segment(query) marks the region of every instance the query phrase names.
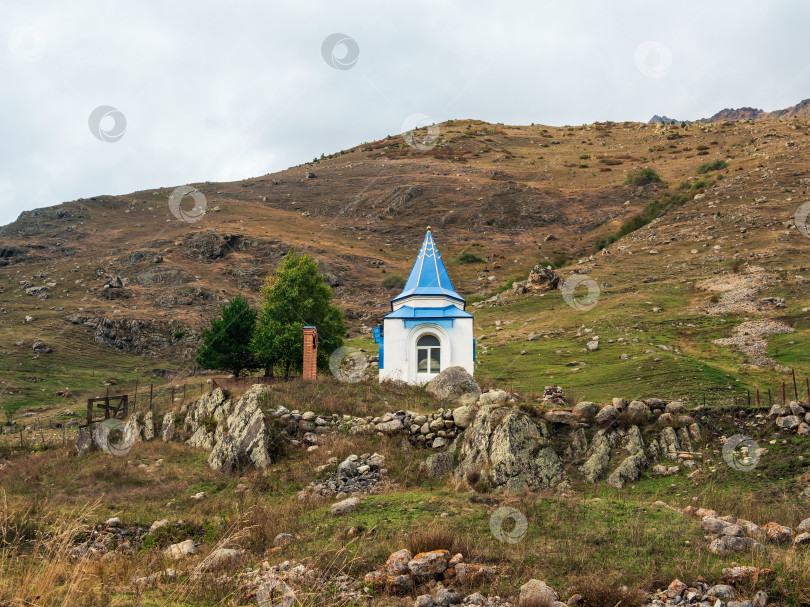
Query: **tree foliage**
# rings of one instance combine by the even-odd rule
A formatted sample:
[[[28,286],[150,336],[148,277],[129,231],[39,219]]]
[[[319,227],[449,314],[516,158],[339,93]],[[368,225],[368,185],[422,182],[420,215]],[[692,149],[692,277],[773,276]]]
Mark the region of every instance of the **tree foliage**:
[[[228,304],[223,307],[221,317],[212,319],[210,328],[205,332],[202,345],[198,351],[196,359],[198,364],[207,369],[226,370],[238,376],[243,370],[257,368],[251,345],[256,325],[257,313],[250,306],[248,301],[243,296],[237,296]]]
[[[325,283],[314,261],[307,254],[297,255],[292,249],[286,256],[275,273],[268,278],[262,290],[263,300],[253,341],[254,355],[269,376],[275,367],[282,366],[287,377],[292,369],[297,371],[303,369],[303,326],[316,326],[318,333],[318,353],[317,362],[319,370],[328,368],[329,355],[342,345],[347,328],[339,308],[331,305],[332,291]]]

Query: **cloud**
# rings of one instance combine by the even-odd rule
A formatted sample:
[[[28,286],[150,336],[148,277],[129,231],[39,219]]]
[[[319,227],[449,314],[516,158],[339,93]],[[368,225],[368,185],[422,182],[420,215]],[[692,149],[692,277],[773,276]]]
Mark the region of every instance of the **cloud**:
[[[11,221],[23,210],[99,194],[124,194],[131,191],[203,181],[234,180],[280,170],[328,153],[397,133],[408,116],[419,113],[436,119],[473,118],[506,123],[580,124],[597,120],[647,120],[654,112],[688,120],[699,118],[728,106],[752,105],[772,110],[805,98],[810,74],[801,41],[810,6],[786,2],[756,3],[750,0],[707,2],[690,0],[677,5],[643,2],[485,2],[481,1],[313,3],[247,0],[227,3],[198,1],[111,3],[100,0],[76,0],[72,2],[3,3],[0,12],[5,47],[0,48],[0,104],[4,145],[0,147],[0,225]],[[321,55],[321,43],[333,33],[345,33],[357,42],[360,57],[351,69],[330,68]],[[126,118],[126,132],[115,144],[93,136],[87,121],[94,108],[105,105],[118,109]],[[637,48],[649,40],[664,46],[672,57],[664,76],[645,74],[636,61]]]

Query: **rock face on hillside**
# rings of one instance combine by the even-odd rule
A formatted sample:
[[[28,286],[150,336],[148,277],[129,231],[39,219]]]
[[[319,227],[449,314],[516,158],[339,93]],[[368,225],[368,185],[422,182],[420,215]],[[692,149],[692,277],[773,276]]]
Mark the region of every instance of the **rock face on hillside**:
[[[455,473],[456,477],[474,483],[479,479],[490,483],[495,489],[514,490],[549,488],[560,484],[566,479],[560,459],[533,421],[526,415],[513,409],[484,405],[479,410],[472,424],[466,432],[458,457],[459,463]]]
[[[479,386],[472,376],[462,367],[456,366],[447,368],[425,386],[426,391],[439,399],[455,401],[462,405],[467,405],[475,403],[481,395],[481,390]]]

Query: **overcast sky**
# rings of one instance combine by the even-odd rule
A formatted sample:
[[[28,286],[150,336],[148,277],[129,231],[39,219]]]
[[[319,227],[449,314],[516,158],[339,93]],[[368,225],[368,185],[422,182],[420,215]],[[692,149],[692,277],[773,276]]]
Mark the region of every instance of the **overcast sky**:
[[[726,107],[753,106],[773,111],[810,97],[809,3],[768,1],[590,2],[395,1],[339,2],[230,1],[74,0],[67,2],[0,0],[0,193],[0,225],[12,221],[23,210],[99,194],[122,194],[141,189],[206,181],[235,180],[272,172],[399,131],[419,114],[438,122],[453,118],[471,118],[510,124],[581,124],[601,120],[647,121],[655,113],[682,119],[698,119]]]

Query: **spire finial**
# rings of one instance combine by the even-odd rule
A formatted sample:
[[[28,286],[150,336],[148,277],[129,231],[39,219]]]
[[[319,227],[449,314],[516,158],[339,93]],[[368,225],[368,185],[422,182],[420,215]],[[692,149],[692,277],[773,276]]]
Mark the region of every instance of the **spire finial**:
[[[426,230],[428,231],[426,232],[430,232],[431,230],[431,226],[427,226]]]

